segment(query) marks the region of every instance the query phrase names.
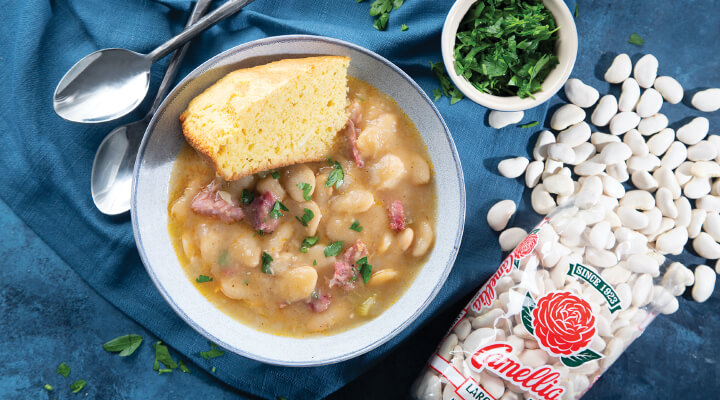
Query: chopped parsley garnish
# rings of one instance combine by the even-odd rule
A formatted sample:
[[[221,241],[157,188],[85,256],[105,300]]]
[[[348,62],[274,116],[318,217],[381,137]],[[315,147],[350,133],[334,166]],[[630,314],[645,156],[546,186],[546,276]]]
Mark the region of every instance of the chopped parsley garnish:
[[[254,199],[255,196],[253,192],[247,189],[243,189],[241,195],[241,199],[242,203],[246,204],[250,204]]]
[[[164,369],[170,369],[169,373],[170,372],[178,367],[176,363],[172,358],[170,354],[167,346],[163,345],[161,341],[159,341],[152,346],[155,350],[155,357],[154,361],[153,370],[158,371],[159,374],[169,371],[161,371],[160,368],[159,363],[162,363],[166,368]]]
[[[53,389],[53,387],[51,385],[47,384],[46,383],[43,387],[44,389],[48,391],[52,391]]]
[[[370,278],[372,270],[372,265],[368,264],[367,259],[367,257],[363,257],[359,259],[355,262],[355,263],[362,277],[365,284],[367,284]]]
[[[178,360],[179,368],[182,372],[186,373],[190,373],[190,371],[186,365],[182,360]]]
[[[85,380],[79,379],[72,383],[70,386],[72,393],[77,393],[81,391],[86,385],[87,384]]]
[[[216,372],[216,368],[214,365],[211,370],[212,373],[215,373]]]
[[[273,260],[273,259],[269,254],[264,251],[263,252],[261,258],[262,264],[261,271],[266,274],[272,275],[274,273],[273,272],[270,265]]]
[[[327,180],[325,184],[326,187],[332,187],[334,184],[337,189],[343,184],[344,178],[344,173],[340,164],[338,161],[334,161],[328,158],[329,165],[333,167],[333,169],[328,176]]]
[[[289,209],[283,204],[279,201],[276,200],[269,214],[270,217],[276,219],[284,215],[281,211],[289,211]]]
[[[406,31],[408,30],[408,26],[406,24],[402,24],[401,27],[401,31]]]
[[[574,10],[574,18],[577,18],[579,15],[579,7],[577,3]]]
[[[308,222],[312,220],[314,218],[314,214],[313,211],[307,208],[304,208],[304,215],[301,217],[297,217],[296,215],[296,219],[304,226],[308,226]]]
[[[363,227],[360,225],[359,221],[355,220],[351,225],[351,226],[348,228],[357,232],[361,232],[363,231]]]
[[[464,17],[457,31],[454,54],[456,72],[474,86],[477,90],[497,96],[518,96],[522,98],[531,97],[535,93],[542,89],[542,83],[559,62],[555,52],[559,29],[552,14],[541,1],[533,0],[523,1],[484,1],[475,3]]]
[[[274,171],[270,173],[271,177],[275,179],[279,179],[280,177],[280,173],[278,171]]]
[[[308,249],[309,248],[314,246],[318,241],[319,240],[319,236],[314,236],[316,237],[306,237],[301,244],[300,251],[301,252],[306,253]]]
[[[310,184],[302,182],[302,183],[297,184],[297,187],[303,191],[303,197],[305,201],[309,201],[313,198],[311,192],[313,188]]]
[[[355,94],[355,98],[361,102],[364,102],[365,100],[364,98],[357,94]]]
[[[211,344],[211,349],[208,351],[200,352],[200,356],[205,359],[210,359],[215,358],[221,356],[225,354],[225,352],[219,349],[216,344],[212,343]]]
[[[213,281],[213,278],[206,275],[204,275],[200,274],[197,279],[196,277],[196,282],[199,283],[204,283]]]
[[[62,362],[58,367],[56,371],[59,374],[66,378],[68,377],[71,371],[71,368],[64,362]]]
[[[220,254],[218,258],[218,264],[222,266],[224,266],[228,263],[229,259],[229,254],[227,250],[223,250]]]
[[[532,121],[532,122],[525,124],[524,124],[519,127],[524,128],[528,128],[533,127],[539,125],[539,121]]]
[[[249,285],[249,281],[248,279],[244,279],[243,282],[244,285],[247,286]]]
[[[255,237],[259,235],[259,236],[263,236],[264,234],[263,230],[262,229],[258,229],[253,235],[253,237]]]
[[[317,264],[317,262],[314,258],[313,262],[313,266],[316,266]]]
[[[376,0],[371,3],[369,14],[374,17],[376,17],[375,21],[373,25],[376,29],[382,31],[386,30],[390,12],[394,9],[398,9],[404,2],[404,0]],[[360,1],[356,1],[359,3]]]
[[[330,257],[338,255],[342,249],[344,242],[342,241],[337,241],[330,244],[324,249],[324,253],[326,257]]]
[[[435,73],[441,85],[442,93],[450,99],[450,103],[451,105],[456,103],[464,98],[464,96],[460,90],[453,84],[448,75],[446,71],[442,62],[438,62],[434,63],[430,62],[431,67],[431,71]],[[439,91],[435,93],[435,102],[439,99],[438,95]]]
[[[434,88],[433,91],[434,101],[437,102],[441,97],[442,99],[442,93],[439,88]]]
[[[124,357],[133,354],[135,350],[139,347],[143,340],[141,336],[134,334],[130,334],[128,335],[120,336],[107,342],[102,346],[105,351],[112,352],[119,352],[119,356]]]
[[[640,46],[644,44],[645,40],[636,33],[632,33],[628,41],[629,43]]]

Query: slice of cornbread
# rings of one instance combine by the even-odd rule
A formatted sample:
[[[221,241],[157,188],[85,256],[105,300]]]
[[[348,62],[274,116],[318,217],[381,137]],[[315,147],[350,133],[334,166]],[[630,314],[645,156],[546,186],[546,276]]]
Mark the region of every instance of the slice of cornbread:
[[[211,158],[218,174],[227,180],[235,180],[254,173],[298,163],[323,160],[335,144],[338,132],[347,123],[347,70],[350,59],[346,57],[324,56],[296,59],[286,59],[260,66],[237,70],[228,74],[192,100],[180,118],[184,135],[192,147]]]

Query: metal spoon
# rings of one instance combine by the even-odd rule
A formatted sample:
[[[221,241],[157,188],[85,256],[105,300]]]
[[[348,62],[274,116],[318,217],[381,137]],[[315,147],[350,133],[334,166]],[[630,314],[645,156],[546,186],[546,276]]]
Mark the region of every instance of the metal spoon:
[[[93,162],[91,180],[91,194],[96,207],[106,215],[116,215],[128,211],[130,207],[132,172],[140,142],[152,116],[168,92],[177,74],[181,62],[189,47],[188,43],[174,53],[158,89],[154,102],[145,117],[138,121],[116,128],[105,137],[98,148]],[[204,15],[213,0],[198,0],[187,22],[186,27],[193,25]]]
[[[94,52],[79,61],[66,73],[57,86],[53,100],[55,112],[64,119],[76,122],[93,123],[106,122],[123,116],[136,108],[143,100],[149,87],[150,69],[152,64],[214,24],[238,11],[254,0],[228,0],[227,2],[203,18],[148,54],[144,55],[125,49],[105,49]]]

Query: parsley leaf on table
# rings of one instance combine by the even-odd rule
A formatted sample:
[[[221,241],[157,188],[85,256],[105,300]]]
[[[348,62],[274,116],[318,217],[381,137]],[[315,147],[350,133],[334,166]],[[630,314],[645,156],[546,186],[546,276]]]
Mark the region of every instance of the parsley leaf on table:
[[[629,43],[640,46],[644,44],[645,40],[636,33],[632,33],[628,41]]]
[[[120,336],[107,342],[102,346],[105,351],[112,352],[119,352],[119,356],[123,357],[128,356],[134,353],[137,348],[139,347],[143,340],[141,336],[134,334],[130,334],[126,335]]]
[[[81,391],[86,385],[87,384],[85,380],[79,379],[72,383],[70,386],[72,393],[77,393]]]
[[[460,90],[453,84],[448,75],[444,67],[443,62],[430,62],[431,67],[431,71],[434,72],[440,82],[442,91],[444,95],[450,98],[450,105],[454,104],[464,98],[464,96]],[[438,92],[434,92],[435,94],[435,101],[439,100],[439,90]]]
[[[163,345],[161,341],[159,341],[153,345],[155,352],[155,356],[153,368],[156,372],[157,370],[159,374],[169,371],[160,371],[159,364],[160,362],[166,367],[171,370],[176,369],[178,366],[176,362],[172,358],[170,354],[167,346]]]
[[[205,359],[210,359],[218,357],[224,355],[225,353],[224,351],[219,349],[216,344],[212,343],[211,344],[211,350],[207,351],[200,352],[200,356]]]
[[[71,371],[71,368],[64,362],[62,362],[58,367],[56,371],[59,374],[66,378],[68,377]]]

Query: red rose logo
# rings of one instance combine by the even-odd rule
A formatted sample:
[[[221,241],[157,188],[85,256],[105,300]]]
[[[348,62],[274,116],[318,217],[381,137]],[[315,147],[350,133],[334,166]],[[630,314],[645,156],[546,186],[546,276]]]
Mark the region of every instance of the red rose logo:
[[[533,251],[537,244],[538,238],[536,234],[530,234],[517,246],[513,252],[513,256],[518,260],[523,258],[530,254]]]
[[[595,332],[595,319],[590,306],[585,300],[569,292],[550,292],[539,299],[533,313],[532,323],[534,330],[534,334],[544,349],[555,355],[567,356],[586,348],[589,344]]]

